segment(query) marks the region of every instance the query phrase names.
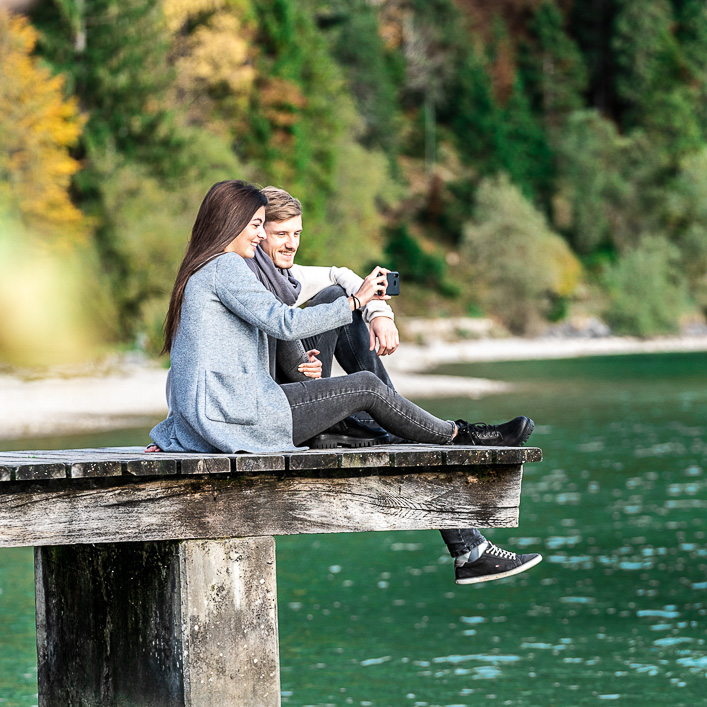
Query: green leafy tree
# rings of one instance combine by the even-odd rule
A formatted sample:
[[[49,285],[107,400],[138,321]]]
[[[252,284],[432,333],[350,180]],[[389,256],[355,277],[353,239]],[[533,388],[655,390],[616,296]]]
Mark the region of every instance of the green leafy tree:
[[[635,131],[628,136],[619,134],[615,124],[593,111],[577,111],[570,115],[556,141],[558,172],[558,189],[554,198],[555,222],[568,237],[576,251],[583,255],[590,255],[598,249],[608,249],[621,252],[637,246],[643,234],[660,230],[663,224],[665,200],[664,153],[655,147],[648,135],[641,131]]]
[[[677,331],[681,314],[687,309],[687,294],[684,279],[680,270],[680,255],[678,249],[663,237],[647,236],[636,247],[629,250],[614,264],[607,268],[603,277],[603,284],[606,290],[607,304],[604,314],[607,322],[616,333],[648,336]]]
[[[478,189],[474,219],[466,226],[463,252],[469,263],[473,264],[480,291],[480,303],[484,309],[497,317],[514,333],[527,333],[536,330],[539,325],[558,305],[558,301],[570,298],[581,276],[581,266],[563,238],[551,230],[545,218],[505,175],[483,179]]]
[[[703,140],[707,138],[707,5],[700,0],[681,0],[676,9],[678,24],[676,36],[681,48],[690,76],[687,81],[691,86],[696,96],[695,103],[696,113],[702,132]]]
[[[680,253],[680,266],[688,284],[691,297],[703,313],[707,314],[707,148],[700,152],[686,157],[681,163],[679,171],[667,197],[668,223],[672,234],[672,238]]]

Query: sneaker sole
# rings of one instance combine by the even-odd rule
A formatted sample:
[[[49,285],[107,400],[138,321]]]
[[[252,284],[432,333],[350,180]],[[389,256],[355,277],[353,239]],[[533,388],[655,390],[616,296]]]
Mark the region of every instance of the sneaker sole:
[[[528,570],[542,561],[542,554],[537,557],[525,563],[522,565],[511,570],[501,573],[473,578],[455,580],[455,583],[460,585],[478,583],[500,579],[512,576]]]
[[[317,436],[317,440],[309,440],[306,445],[313,449],[328,449],[340,447],[357,448],[369,447],[375,445],[388,444],[388,435],[377,438],[356,438],[343,435],[322,434]]]
[[[534,421],[529,418],[529,423],[526,428],[521,438],[516,445],[522,446],[529,438],[534,430]]]

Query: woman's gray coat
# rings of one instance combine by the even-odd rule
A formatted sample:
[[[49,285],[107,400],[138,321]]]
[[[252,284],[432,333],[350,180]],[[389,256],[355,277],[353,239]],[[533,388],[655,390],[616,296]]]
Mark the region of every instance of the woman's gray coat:
[[[348,300],[343,297],[332,303],[301,309],[288,307],[275,298],[256,278],[240,255],[225,252],[191,276],[186,286],[179,327],[171,348],[170,415],[150,432],[151,439],[165,452],[272,452],[293,451],[291,411],[286,396],[269,374],[267,335],[286,340],[301,339],[351,322],[352,316]]]

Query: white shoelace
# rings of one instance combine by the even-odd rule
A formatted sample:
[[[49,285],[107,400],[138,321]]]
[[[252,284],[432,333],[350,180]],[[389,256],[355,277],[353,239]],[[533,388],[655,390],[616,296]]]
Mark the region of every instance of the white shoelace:
[[[504,559],[512,560],[516,557],[515,553],[505,550],[495,545],[490,543],[488,548],[486,550],[486,554],[488,554]]]

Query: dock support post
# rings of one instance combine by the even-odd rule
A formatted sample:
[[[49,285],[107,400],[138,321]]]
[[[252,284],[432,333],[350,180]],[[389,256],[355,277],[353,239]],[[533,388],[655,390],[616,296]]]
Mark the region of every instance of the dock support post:
[[[174,541],[37,547],[35,553],[39,702],[41,707],[65,706],[110,707],[118,705],[212,707],[234,704],[244,707],[276,707],[280,705],[275,544],[272,536],[235,539]]]

